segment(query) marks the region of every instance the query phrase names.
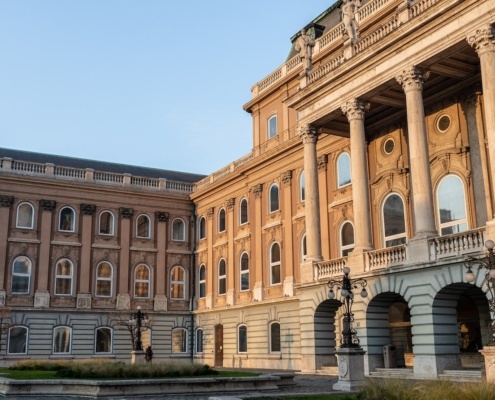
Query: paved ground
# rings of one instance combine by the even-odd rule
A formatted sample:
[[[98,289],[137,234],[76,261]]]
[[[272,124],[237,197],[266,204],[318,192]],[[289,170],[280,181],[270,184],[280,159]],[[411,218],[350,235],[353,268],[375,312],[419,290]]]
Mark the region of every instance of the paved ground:
[[[299,395],[312,394],[329,393],[333,392],[332,387],[335,382],[337,382],[337,377],[332,376],[312,375],[297,375],[294,379],[296,385],[282,388],[276,391],[255,392],[215,393],[192,395],[168,395],[165,393],[160,397],[155,396],[143,398],[139,398],[139,400],[215,400],[247,399],[253,399],[265,396],[273,396],[289,394],[295,394]],[[31,396],[15,397],[7,395],[6,399],[13,400],[47,400],[47,397]],[[87,398],[65,397],[51,397],[50,395],[49,400],[87,400]],[[110,400],[126,400],[131,398],[116,397]]]

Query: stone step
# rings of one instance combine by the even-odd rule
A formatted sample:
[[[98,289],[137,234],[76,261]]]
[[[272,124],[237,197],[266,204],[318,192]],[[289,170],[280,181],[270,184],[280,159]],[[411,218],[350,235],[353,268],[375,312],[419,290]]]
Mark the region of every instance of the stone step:
[[[323,375],[338,376],[339,372],[338,371],[338,366],[323,366],[318,370],[315,372],[319,375]]]
[[[407,368],[377,368],[375,371],[371,372],[369,376],[375,378],[383,378],[396,379],[398,378],[403,379],[414,379],[414,374],[413,369]]]
[[[439,374],[439,379],[444,379],[449,380],[469,382],[474,381],[482,381],[482,375],[481,370],[445,370],[443,374]]]

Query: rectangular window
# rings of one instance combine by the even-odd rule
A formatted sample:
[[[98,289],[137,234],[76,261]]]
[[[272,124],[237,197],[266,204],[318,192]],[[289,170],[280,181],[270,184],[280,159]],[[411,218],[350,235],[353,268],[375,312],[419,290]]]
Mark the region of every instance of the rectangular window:
[[[172,352],[175,353],[185,353],[187,350],[187,333],[185,329],[176,329],[172,331]]]

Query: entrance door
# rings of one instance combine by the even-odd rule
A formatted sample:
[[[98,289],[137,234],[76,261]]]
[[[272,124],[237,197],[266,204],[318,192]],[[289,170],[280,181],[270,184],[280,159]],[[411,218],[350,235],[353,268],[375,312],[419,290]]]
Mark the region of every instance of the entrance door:
[[[220,325],[215,325],[215,349],[214,366],[217,367],[222,367],[223,365],[223,325],[219,324]]]

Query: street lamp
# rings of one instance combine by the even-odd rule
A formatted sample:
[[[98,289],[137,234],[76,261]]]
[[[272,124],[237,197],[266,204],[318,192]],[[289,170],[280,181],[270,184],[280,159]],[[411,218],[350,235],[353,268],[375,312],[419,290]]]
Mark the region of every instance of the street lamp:
[[[148,317],[146,313],[141,311],[141,307],[139,305],[136,312],[131,313],[129,323],[131,326],[135,327],[135,351],[143,351],[141,336],[142,330],[147,331],[149,328],[149,321]]]
[[[479,270],[483,268],[485,269],[485,279],[487,287],[491,297],[488,302],[491,320],[489,324],[489,340],[488,345],[495,346],[495,278],[495,256],[494,254],[495,242],[491,240],[486,240],[485,246],[489,253],[483,257],[478,258],[470,257],[465,260],[465,266],[468,270],[466,274],[466,280],[471,283],[475,282],[476,277],[472,270],[477,265]]]
[[[335,293],[333,288],[337,286],[337,290],[340,289],[343,305],[345,306],[344,319],[344,323],[341,341],[341,348],[360,348],[356,330],[353,328],[354,316],[352,312],[352,305],[354,301],[354,296],[353,289],[357,289],[359,284],[362,289],[360,293],[361,297],[365,298],[369,295],[366,290],[367,282],[364,278],[350,279],[349,277],[350,269],[346,265],[343,269],[344,275],[342,279],[333,279],[328,282],[327,285],[330,289],[328,293],[328,299],[335,299]]]

